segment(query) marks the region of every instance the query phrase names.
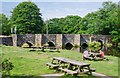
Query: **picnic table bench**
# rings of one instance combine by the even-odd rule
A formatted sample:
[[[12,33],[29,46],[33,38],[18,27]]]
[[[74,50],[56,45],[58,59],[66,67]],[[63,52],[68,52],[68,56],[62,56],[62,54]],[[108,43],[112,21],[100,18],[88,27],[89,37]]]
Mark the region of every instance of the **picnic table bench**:
[[[55,66],[53,64],[57,65],[57,67],[56,68],[62,71],[63,71],[68,74],[75,75],[80,74],[78,73],[83,73],[92,74],[92,72],[95,72],[95,69],[90,68],[90,64],[88,63],[86,63],[74,60],[66,58],[60,57],[53,57],[51,64],[48,65],[53,66]]]

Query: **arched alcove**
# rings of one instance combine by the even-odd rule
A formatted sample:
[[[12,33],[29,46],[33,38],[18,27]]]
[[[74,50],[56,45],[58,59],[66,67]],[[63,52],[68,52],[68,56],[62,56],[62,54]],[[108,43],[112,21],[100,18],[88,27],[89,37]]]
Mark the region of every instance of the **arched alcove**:
[[[49,47],[55,47],[55,44],[53,42],[49,42],[48,41]]]
[[[81,49],[85,49],[89,46],[88,45],[87,43],[83,43],[81,47],[83,48]]]
[[[22,46],[22,47],[26,47],[31,48],[29,47],[33,46],[33,43],[29,41],[25,42]]]
[[[73,46],[71,43],[66,43],[65,45],[65,49],[70,50],[74,47]]]

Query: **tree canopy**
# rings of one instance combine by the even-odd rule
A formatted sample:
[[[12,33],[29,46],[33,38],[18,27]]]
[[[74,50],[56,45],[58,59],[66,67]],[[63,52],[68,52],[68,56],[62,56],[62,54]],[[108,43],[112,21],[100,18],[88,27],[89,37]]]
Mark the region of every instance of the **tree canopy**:
[[[1,31],[2,35],[10,35],[10,31],[11,27],[9,25],[9,21],[5,14],[0,14],[0,28],[2,29],[2,33]]]
[[[17,34],[24,34],[28,33],[29,35],[29,33],[33,34],[37,34],[42,32],[43,23],[43,19],[42,21],[40,10],[37,6],[38,5],[34,5],[36,4],[32,2],[23,2],[19,4],[13,9],[11,18],[10,19],[10,23],[12,27],[16,27],[17,29]]]

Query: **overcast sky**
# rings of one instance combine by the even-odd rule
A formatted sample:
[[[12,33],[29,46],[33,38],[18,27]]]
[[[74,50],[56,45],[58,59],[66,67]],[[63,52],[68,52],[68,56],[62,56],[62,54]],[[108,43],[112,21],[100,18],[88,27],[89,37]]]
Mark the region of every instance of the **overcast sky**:
[[[42,17],[44,20],[53,18],[57,17],[56,18],[64,17],[68,15],[78,15],[82,17],[83,17],[88,13],[99,10],[99,8],[102,8],[102,2],[106,1],[107,0],[32,0],[32,2],[34,2],[40,9],[40,13],[42,13]],[[21,1],[22,2],[27,0],[2,0],[2,6],[1,10],[2,8],[1,12],[7,15],[8,17],[11,16],[11,12],[9,11],[12,11],[14,7],[18,5]],[[119,0],[111,0],[113,1],[117,3],[118,3]]]

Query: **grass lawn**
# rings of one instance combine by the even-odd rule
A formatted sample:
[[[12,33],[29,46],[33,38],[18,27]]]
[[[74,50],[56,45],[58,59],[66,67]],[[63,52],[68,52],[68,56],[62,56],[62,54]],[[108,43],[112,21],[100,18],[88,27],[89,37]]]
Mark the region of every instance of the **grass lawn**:
[[[50,70],[46,65],[46,63],[51,62],[52,58],[52,57],[56,57],[59,56],[68,58],[80,61],[83,61],[81,60],[82,58],[82,54],[78,52],[66,50],[60,50],[60,54],[59,52],[52,52],[46,51],[48,52],[34,51],[28,51],[31,49],[27,48],[13,47],[7,46],[4,46],[0,47],[1,49],[2,47],[2,56],[3,60],[5,58],[10,58],[10,59],[13,63],[15,67],[14,68],[11,72],[12,77],[13,76],[28,75],[39,76],[44,74],[48,74],[52,73],[50,74],[56,73],[55,70]],[[88,61],[86,60],[82,62],[90,63],[91,64],[90,68],[91,67],[96,69],[96,72],[104,74],[110,76],[118,76],[118,57],[110,56],[105,56],[110,60],[108,61]]]

